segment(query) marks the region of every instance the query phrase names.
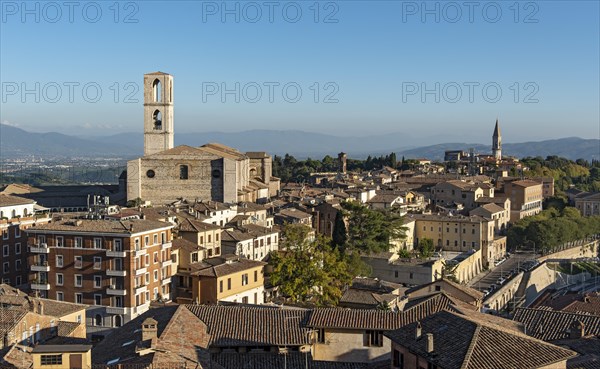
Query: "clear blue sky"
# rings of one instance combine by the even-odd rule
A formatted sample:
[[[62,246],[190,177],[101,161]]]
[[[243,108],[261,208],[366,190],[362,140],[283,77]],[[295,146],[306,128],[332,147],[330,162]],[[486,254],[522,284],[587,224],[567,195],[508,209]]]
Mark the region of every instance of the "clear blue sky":
[[[449,140],[489,142],[495,118],[500,118],[505,143],[570,136],[598,138],[600,133],[599,20],[599,1],[550,1],[528,2],[477,2],[471,9],[462,2],[426,2],[394,1],[320,1],[316,15],[313,1],[281,2],[271,5],[260,2],[145,1],[129,2],[79,2],[71,9],[59,3],[60,9],[45,2],[29,2],[24,10],[22,2],[2,1],[0,30],[2,98],[0,121],[34,131],[56,131],[84,136],[142,130],[142,91],[132,94],[135,103],[125,101],[128,93],[141,86],[143,73],[159,70],[175,75],[175,133],[259,129],[293,129],[343,135],[360,135],[405,132],[437,142]],[[233,94],[203,94],[203,84],[234,89],[236,82],[240,84],[240,103]],[[40,102],[33,93],[23,95],[23,88],[33,89],[40,82]],[[439,104],[434,93],[421,96],[422,86],[433,91],[439,82]],[[294,86],[302,88],[302,95],[295,104],[285,100],[295,99]],[[272,103],[265,82],[276,82]],[[70,102],[68,82],[79,83]],[[476,82],[472,103],[469,98],[469,82]],[[333,92],[337,103],[324,103],[325,96]],[[291,87],[284,99],[281,86],[292,82]],[[319,102],[315,104],[315,82],[319,82]],[[254,104],[257,85],[261,87],[262,95]],[[102,95],[95,103],[95,87],[101,88]],[[503,92],[498,102],[494,102],[497,87]],[[82,86],[91,83],[84,99]],[[483,97],[482,86],[488,83],[487,94]],[[223,6],[233,10],[232,14],[223,13]],[[456,97],[457,86],[461,88],[462,96]],[[62,95],[56,96],[58,85]]]

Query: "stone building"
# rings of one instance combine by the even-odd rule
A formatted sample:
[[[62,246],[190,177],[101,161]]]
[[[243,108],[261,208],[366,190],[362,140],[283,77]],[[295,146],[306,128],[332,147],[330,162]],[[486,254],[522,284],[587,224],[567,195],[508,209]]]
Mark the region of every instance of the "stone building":
[[[0,195],[0,232],[1,236],[0,241],[1,248],[0,255],[0,282],[16,287],[26,287],[28,280],[29,267],[27,257],[27,237],[25,230],[33,225],[48,223],[50,219],[47,213],[38,211],[40,209],[34,200],[16,196],[6,195]]]
[[[235,149],[220,144],[212,143],[197,147],[183,145],[174,147],[174,126],[173,77],[165,73],[157,72],[144,75],[144,157],[129,161],[127,165],[127,200],[141,199],[159,205],[173,202],[180,198],[220,201],[226,203],[235,203],[239,201],[264,201],[279,192],[279,179],[272,176],[272,158],[263,152],[255,152],[243,153]]]

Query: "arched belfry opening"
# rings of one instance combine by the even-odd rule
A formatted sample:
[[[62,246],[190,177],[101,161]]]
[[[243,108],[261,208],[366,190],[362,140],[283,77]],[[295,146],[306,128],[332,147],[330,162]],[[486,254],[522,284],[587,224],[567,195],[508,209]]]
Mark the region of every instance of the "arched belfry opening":
[[[153,128],[156,130],[162,130],[162,114],[159,110],[155,110],[153,114]]]
[[[159,79],[155,79],[153,82],[152,86],[153,92],[153,101],[156,102],[160,102],[162,99],[162,93],[161,89],[162,89],[161,83]]]
[[[149,155],[170,149],[174,147],[173,100],[173,77],[167,73],[159,72],[144,74],[144,155]]]

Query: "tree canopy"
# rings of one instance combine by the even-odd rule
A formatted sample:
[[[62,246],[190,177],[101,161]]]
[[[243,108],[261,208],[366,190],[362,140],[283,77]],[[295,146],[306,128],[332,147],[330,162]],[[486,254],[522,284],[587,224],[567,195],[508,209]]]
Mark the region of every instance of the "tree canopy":
[[[346,257],[336,248],[332,246],[331,239],[319,236],[312,242],[308,236],[311,228],[301,225],[286,225],[282,235],[285,251],[271,253],[271,262],[273,269],[271,276],[271,283],[279,288],[280,292],[294,303],[311,304],[318,306],[335,306],[342,295],[344,287],[351,283],[353,276],[350,270],[350,264]]]

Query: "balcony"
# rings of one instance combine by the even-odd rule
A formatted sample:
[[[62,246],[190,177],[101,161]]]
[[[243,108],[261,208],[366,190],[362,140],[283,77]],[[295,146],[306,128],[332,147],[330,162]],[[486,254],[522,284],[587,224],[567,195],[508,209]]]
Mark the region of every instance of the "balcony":
[[[166,260],[161,263],[161,267],[166,267],[172,265],[172,261],[173,260],[170,259]]]
[[[46,283],[39,283],[33,282],[31,285],[31,289],[36,290],[46,290],[46,291],[50,290],[50,284]]]
[[[126,252],[124,251],[117,251],[107,250],[106,252],[106,256],[109,257],[126,257]]]
[[[143,286],[139,286],[135,288],[135,293],[134,291],[135,295],[136,295],[147,292],[147,288],[144,284]]]
[[[171,283],[171,278],[169,277],[167,278],[166,278],[161,281],[161,285],[167,285]]]
[[[139,257],[147,254],[147,250],[145,249],[139,249],[141,250],[136,250],[135,253],[135,257]]]
[[[46,243],[42,243],[38,245],[30,245],[30,252],[32,253],[36,253],[49,254],[50,250]]]
[[[107,307],[106,310],[107,314],[123,315],[127,314],[127,308],[123,307]]]
[[[151,303],[147,302],[143,304],[136,307],[135,310],[135,314],[141,314],[147,311],[148,311],[150,304]]]
[[[161,250],[166,250],[166,249],[171,247],[172,245],[172,243],[170,242],[166,242],[168,243],[163,243],[161,246]]]
[[[108,269],[106,272],[107,276],[121,277],[125,277],[127,275],[127,271],[125,270]]]
[[[127,292],[122,286],[118,286],[112,285],[107,289],[107,294],[110,295],[120,296],[124,296],[128,293]]]
[[[136,269],[135,273],[135,277],[136,276],[144,275],[147,271],[147,270],[145,267],[143,268]]]
[[[31,271],[38,272],[49,272],[50,270],[50,266],[49,266],[47,261],[43,261],[45,262],[37,262],[34,264],[30,266]]]

